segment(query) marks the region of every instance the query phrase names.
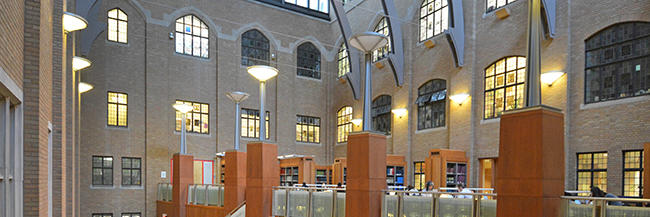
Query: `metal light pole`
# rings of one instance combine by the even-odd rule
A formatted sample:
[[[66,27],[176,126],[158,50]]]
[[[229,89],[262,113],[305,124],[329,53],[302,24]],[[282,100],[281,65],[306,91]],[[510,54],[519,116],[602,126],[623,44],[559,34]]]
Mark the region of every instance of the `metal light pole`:
[[[371,131],[371,108],[372,86],[372,79],[371,68],[372,56],[371,52],[388,44],[388,40],[386,36],[382,34],[374,32],[365,32],[354,35],[350,40],[349,43],[352,47],[356,48],[365,53],[365,63],[366,69],[364,85],[364,104],[362,128],[363,131]]]
[[[525,97],[526,107],[536,106],[541,104],[541,86],[540,82],[541,68],[541,43],[542,31],[541,0],[529,0],[528,21],[528,35],[527,68],[527,74],[528,78],[525,84],[526,90],[526,99]]]
[[[186,113],[192,110],[193,109],[190,105],[183,103],[177,103],[172,105],[174,109],[181,113],[181,135],[180,154],[185,154],[187,153],[186,142]]]
[[[277,76],[278,70],[273,67],[264,65],[255,65],[247,68],[248,73],[260,81],[260,125],[259,140],[264,142],[266,133],[265,110],[264,106],[265,102],[265,84],[267,80]]]
[[[226,93],[226,96],[234,102],[235,102],[236,106],[235,125],[234,146],[234,150],[238,151],[240,146],[240,137],[241,133],[240,118],[240,103],[245,100],[249,97],[249,94],[244,92],[234,91],[235,92],[230,92]]]

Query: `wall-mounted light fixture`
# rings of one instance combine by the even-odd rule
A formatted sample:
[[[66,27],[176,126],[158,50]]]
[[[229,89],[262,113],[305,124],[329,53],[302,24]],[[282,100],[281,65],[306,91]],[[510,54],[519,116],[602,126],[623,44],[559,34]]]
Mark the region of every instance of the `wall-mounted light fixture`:
[[[407,112],[408,112],[406,108],[401,108],[397,109],[393,109],[392,112],[394,114],[399,118],[401,118],[407,114]]]
[[[541,74],[540,77],[541,83],[550,86],[552,86],[553,83],[565,74],[565,72],[557,71],[549,71],[551,72],[546,72]]]
[[[78,87],[79,93],[83,93],[91,90],[95,87],[93,85],[83,82],[79,82]]]
[[[461,93],[459,94],[451,95],[450,98],[451,100],[459,105],[463,105],[462,104],[469,96],[469,94],[465,93]]]
[[[354,124],[352,125],[359,126],[362,124],[362,119],[358,118],[359,119],[353,119],[350,121]]]
[[[88,24],[88,22],[82,17],[76,14],[68,12],[63,12],[62,22],[63,24],[63,28],[65,32],[71,32],[81,30],[87,28]]]
[[[85,58],[77,56],[74,56],[72,59],[72,68],[75,72],[76,71],[87,68],[87,67],[91,66],[92,62],[89,60]]]

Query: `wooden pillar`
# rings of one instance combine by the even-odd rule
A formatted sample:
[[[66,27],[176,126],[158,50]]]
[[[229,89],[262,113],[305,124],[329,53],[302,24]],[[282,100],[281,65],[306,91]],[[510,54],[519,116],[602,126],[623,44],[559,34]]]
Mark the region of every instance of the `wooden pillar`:
[[[644,171],[643,174],[643,181],[642,185],[643,187],[642,191],[643,195],[643,198],[650,199],[650,143],[646,143],[644,144],[643,155],[643,159],[642,159]]]
[[[173,211],[171,217],[186,217],[186,206],[188,199],[187,193],[189,184],[193,184],[193,155],[184,155],[177,153],[173,155],[173,172],[172,183],[173,187],[172,194]]]
[[[244,152],[233,151],[229,151],[225,153],[225,164],[224,191],[224,208],[226,213],[230,212],[237,208],[239,205],[245,201],[246,181],[246,166],[247,154]]]
[[[385,135],[368,132],[354,133],[348,136],[347,156],[347,173],[346,200],[346,216],[361,217],[376,217],[381,215],[382,197],[382,190],[386,189],[386,139]]]
[[[280,185],[279,170],[280,172],[277,156],[277,145],[264,142],[254,142],[247,145],[246,182],[246,189],[245,193],[246,203],[246,217],[271,217],[272,199],[272,187]],[[226,165],[227,169],[230,166]]]
[[[498,199],[497,208],[497,217],[523,216],[534,217],[555,217],[560,215],[561,203],[560,197],[564,190],[564,136],[563,114],[559,110],[544,106],[536,106],[504,113],[501,117],[500,124],[499,167],[497,178]]]

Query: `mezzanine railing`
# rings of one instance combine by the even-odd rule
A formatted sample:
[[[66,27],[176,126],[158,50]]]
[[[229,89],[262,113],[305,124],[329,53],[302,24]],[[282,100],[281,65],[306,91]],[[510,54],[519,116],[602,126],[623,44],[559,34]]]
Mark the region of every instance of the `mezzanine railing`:
[[[224,185],[211,185],[195,184],[191,184],[188,188],[188,204],[200,205],[209,206],[224,206]]]
[[[622,198],[585,197],[562,196],[563,204],[563,217],[646,217],[650,216],[650,207],[643,207],[646,205],[650,205],[650,199]]]
[[[295,217],[345,217],[345,188],[301,187],[274,187],[273,192],[272,216]]]
[[[172,184],[168,183],[160,183],[158,184],[157,193],[157,200],[162,201],[172,201],[172,191],[173,187]]]
[[[497,206],[496,194],[482,193],[435,192],[398,191],[391,190],[387,190],[383,196],[382,203],[382,217],[412,216],[429,217],[437,216],[444,217],[496,217],[496,204]]]

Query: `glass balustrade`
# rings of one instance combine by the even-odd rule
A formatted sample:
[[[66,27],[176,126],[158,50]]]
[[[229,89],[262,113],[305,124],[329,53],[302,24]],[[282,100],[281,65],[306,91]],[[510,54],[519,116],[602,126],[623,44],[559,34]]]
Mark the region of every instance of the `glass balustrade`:
[[[445,192],[419,192],[392,190],[387,190],[383,196],[382,209],[382,217],[475,217],[496,217],[496,207],[497,201],[489,198],[496,198],[496,194],[486,193],[467,193]]]
[[[158,186],[157,196],[157,200],[162,201],[172,201],[172,185],[168,183],[159,183]]]
[[[293,217],[333,217],[331,216],[341,217],[345,217],[345,193],[340,191],[344,191],[344,189],[324,188],[313,187],[309,188],[297,187],[275,187],[273,191],[272,211],[272,215],[276,216]]]
[[[497,209],[497,200],[487,199],[482,199],[480,202],[480,216],[485,217],[496,217]]]
[[[650,207],[643,207],[643,204],[650,204],[650,199],[626,198],[613,198],[591,197],[585,197],[563,196],[562,198],[564,206],[564,210],[563,217],[609,217],[613,216],[630,217],[646,217],[650,216]]]
[[[224,206],[224,189],[223,185],[200,185],[188,185],[188,204],[202,205],[209,206]]]

